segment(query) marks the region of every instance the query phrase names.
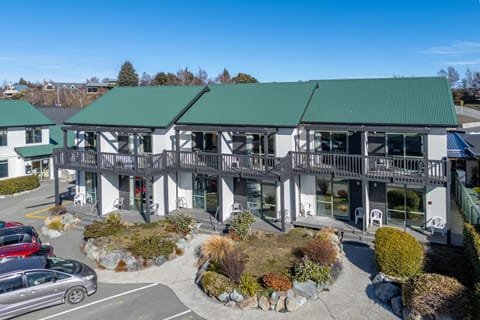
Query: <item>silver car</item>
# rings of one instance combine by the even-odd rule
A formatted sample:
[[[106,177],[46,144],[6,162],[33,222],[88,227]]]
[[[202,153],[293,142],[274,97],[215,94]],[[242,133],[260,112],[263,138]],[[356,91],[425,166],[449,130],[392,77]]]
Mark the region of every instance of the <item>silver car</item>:
[[[54,257],[35,256],[23,259],[13,260],[0,264],[0,319],[6,319],[26,313],[35,310],[62,303],[76,304],[82,301],[86,295],[91,295],[95,293],[97,289],[97,276],[94,270],[82,263],[77,261]]]

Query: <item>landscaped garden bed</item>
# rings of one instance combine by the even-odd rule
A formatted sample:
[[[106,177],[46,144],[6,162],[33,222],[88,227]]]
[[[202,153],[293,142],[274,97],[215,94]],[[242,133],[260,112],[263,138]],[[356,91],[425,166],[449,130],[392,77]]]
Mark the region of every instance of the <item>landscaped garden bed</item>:
[[[67,212],[66,208],[62,206],[54,206],[49,208],[50,216],[44,220],[44,224],[41,228],[41,233],[45,236],[51,239],[59,237],[69,230],[71,230],[80,220],[72,214]]]
[[[192,218],[182,215],[161,220],[157,222],[142,224],[135,224],[123,222],[119,214],[110,214],[101,221],[97,221],[85,227],[84,238],[85,240],[83,250],[88,259],[96,262],[99,268],[121,271],[135,271],[156,265],[158,266],[183,254],[188,246],[188,242],[192,239]]]
[[[244,211],[233,218],[228,236],[211,236],[202,244],[199,261],[199,270],[197,274],[196,281],[205,293],[217,301],[230,307],[244,310],[254,308],[264,310],[274,310],[280,312],[292,312],[297,310],[309,299],[316,299],[321,292],[328,289],[338,276],[342,268],[342,263],[344,255],[340,241],[332,228],[325,228],[319,232],[303,229],[294,229],[285,234],[276,234],[264,232],[251,232],[250,225],[254,220],[252,214]]]

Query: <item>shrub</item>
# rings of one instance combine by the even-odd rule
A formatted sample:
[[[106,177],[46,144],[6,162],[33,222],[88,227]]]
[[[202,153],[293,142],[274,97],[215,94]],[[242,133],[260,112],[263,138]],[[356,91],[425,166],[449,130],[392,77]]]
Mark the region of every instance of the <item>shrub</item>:
[[[122,216],[119,214],[110,214],[103,218],[103,222],[109,224],[120,224],[122,221]]]
[[[323,266],[331,266],[335,262],[337,254],[335,246],[332,242],[330,237],[330,239],[314,239],[308,242],[303,250],[305,255],[309,257],[312,261]]]
[[[420,272],[423,265],[424,253],[422,246],[414,237],[403,231],[390,227],[383,227],[378,229],[375,236],[375,254],[376,262],[380,271],[392,276],[404,278],[414,275]]]
[[[48,229],[52,230],[63,231],[64,227],[62,222],[60,218],[58,217],[52,217],[50,220],[50,221],[47,226]]]
[[[330,268],[326,266],[321,266],[317,264],[312,261],[306,256],[299,262],[295,263],[293,270],[293,279],[300,282],[305,282],[311,280],[317,283],[325,283],[330,280],[331,276]]]
[[[467,258],[470,264],[471,269],[473,272],[473,277],[475,282],[480,283],[480,234],[478,233],[473,225],[466,223],[465,222],[463,230],[463,237],[464,251]]]
[[[247,273],[246,273],[241,276],[239,285],[238,287],[242,295],[250,297],[255,296],[261,287],[256,278],[251,275]]]
[[[122,258],[117,264],[117,265],[114,270],[116,272],[124,272],[128,271],[128,268],[126,263]]]
[[[229,279],[223,275],[212,271],[206,271],[202,276],[201,280],[201,284],[204,292],[210,296],[218,296],[225,292],[229,293],[232,292],[235,286],[233,282]]]
[[[35,175],[31,175],[29,176],[25,176],[7,179],[5,179],[0,181],[0,195],[6,195],[13,194],[28,190],[31,190],[39,187],[40,183],[38,177]]]
[[[255,221],[255,216],[251,213],[247,211],[243,211],[233,217],[230,226],[230,230],[234,232],[239,236],[241,240],[247,240],[251,233],[251,226]]]
[[[236,283],[240,283],[241,276],[245,268],[245,258],[243,253],[237,248],[232,250],[225,253],[224,257],[220,261],[220,268],[221,272],[231,280]]]
[[[434,318],[440,314],[450,315],[454,319],[466,319],[469,309],[469,296],[467,288],[460,284],[456,279],[442,275],[425,273],[426,274],[420,274],[409,279],[404,283],[402,292],[404,304],[409,308],[414,315],[432,318]]]
[[[89,225],[85,226],[84,237],[85,239],[92,238],[97,238],[115,235],[117,235],[121,233],[125,230],[125,226],[121,224],[113,224],[107,223],[96,221]]]
[[[175,252],[176,247],[176,243],[174,241],[166,239],[166,238],[160,235],[154,235],[147,238],[136,241],[130,249],[133,254],[141,256],[146,259],[151,259],[162,255],[167,256]]]
[[[268,273],[262,277],[262,281],[265,287],[271,288],[276,291],[286,291],[292,288],[292,282],[287,276],[276,273]]]
[[[209,237],[203,244],[201,250],[203,255],[211,259],[216,260],[220,260],[224,257],[226,252],[228,252],[232,250],[234,246],[233,240],[227,237],[222,236],[218,235],[214,235]]]
[[[169,225],[167,228],[171,231],[178,233],[187,234],[191,231],[191,227],[193,220],[192,218],[182,213],[175,216],[169,217],[165,220],[167,221]]]
[[[65,207],[63,206],[52,206],[54,207],[50,207],[49,210],[51,215],[61,215],[66,213],[67,211]]]

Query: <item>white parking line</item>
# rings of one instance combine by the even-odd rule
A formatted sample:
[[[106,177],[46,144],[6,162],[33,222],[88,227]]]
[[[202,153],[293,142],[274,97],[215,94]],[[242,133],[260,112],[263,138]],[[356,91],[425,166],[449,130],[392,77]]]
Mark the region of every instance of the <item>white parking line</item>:
[[[65,314],[85,308],[102,302],[117,298],[118,297],[126,295],[152,287],[158,285],[158,283],[154,283],[149,285],[131,290],[112,296],[87,304],[70,309],[50,316],[39,319],[40,320],[45,320],[54,318]]]
[[[191,312],[193,311],[189,309],[185,311],[169,317],[167,318],[162,319],[164,320],[171,320],[186,314]]]

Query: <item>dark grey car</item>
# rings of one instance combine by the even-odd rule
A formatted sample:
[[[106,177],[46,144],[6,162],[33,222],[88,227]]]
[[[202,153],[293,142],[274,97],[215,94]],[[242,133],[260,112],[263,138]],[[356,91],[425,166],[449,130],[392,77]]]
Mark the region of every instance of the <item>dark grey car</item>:
[[[80,262],[56,257],[49,257],[40,256],[10,261],[0,264],[0,319],[6,319],[26,313],[31,311],[50,306],[67,302],[71,304],[76,304],[82,301],[86,295],[90,295],[96,292],[97,288],[97,277],[95,271],[86,265]]]

